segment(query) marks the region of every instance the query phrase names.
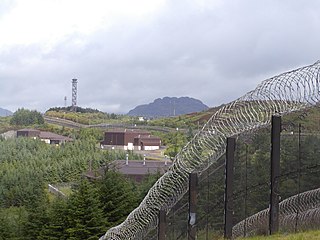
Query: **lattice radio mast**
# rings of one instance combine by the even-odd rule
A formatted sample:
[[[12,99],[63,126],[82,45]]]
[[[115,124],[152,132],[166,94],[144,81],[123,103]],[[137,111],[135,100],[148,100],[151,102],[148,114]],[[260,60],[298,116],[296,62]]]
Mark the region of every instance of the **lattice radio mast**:
[[[71,111],[76,111],[77,107],[77,79],[72,79],[72,104]]]

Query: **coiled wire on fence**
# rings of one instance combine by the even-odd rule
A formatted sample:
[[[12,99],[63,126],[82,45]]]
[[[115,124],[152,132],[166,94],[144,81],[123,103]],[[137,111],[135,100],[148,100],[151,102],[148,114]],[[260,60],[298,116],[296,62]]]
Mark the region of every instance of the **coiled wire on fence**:
[[[271,78],[264,81],[253,90],[236,100],[224,106],[216,112],[186,146],[177,154],[171,167],[154,185],[149,191],[144,199],[137,208],[130,213],[124,222],[119,225],[108,230],[105,235],[100,238],[100,240],[125,240],[142,239],[149,231],[157,226],[159,210],[164,210],[168,212],[188,190],[188,181],[189,173],[194,172],[200,173],[206,169],[224,154],[226,145],[226,138],[235,135],[269,125],[272,114],[285,114],[312,106],[319,103],[320,97],[320,88],[319,84],[320,64],[320,60],[312,65],[300,68]]]
[[[279,225],[281,231],[293,232],[293,230],[299,231],[297,230],[310,229],[315,227],[319,227],[320,223],[320,188],[301,193],[286,199],[279,204]],[[252,216],[245,219],[237,224],[233,227],[232,234],[233,238],[241,237],[246,236],[250,236],[258,234],[268,233],[269,213],[269,209],[265,209],[257,213]]]

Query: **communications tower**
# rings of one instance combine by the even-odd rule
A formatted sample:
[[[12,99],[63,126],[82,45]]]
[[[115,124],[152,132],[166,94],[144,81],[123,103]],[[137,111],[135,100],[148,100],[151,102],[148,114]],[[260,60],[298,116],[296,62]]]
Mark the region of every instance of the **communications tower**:
[[[71,111],[74,111],[75,112],[77,108],[77,79],[72,79],[72,104]]]

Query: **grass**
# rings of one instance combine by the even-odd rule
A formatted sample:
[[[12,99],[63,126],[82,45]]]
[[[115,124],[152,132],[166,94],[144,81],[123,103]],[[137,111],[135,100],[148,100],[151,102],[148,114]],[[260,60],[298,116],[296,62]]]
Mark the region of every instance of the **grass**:
[[[66,184],[63,184],[60,186],[55,185],[59,190],[60,191],[68,197],[73,193],[71,186],[71,183],[70,185]],[[55,194],[51,193],[50,194],[47,188],[46,191],[48,196],[49,202],[55,201],[54,200],[58,197]]]
[[[67,196],[70,196],[73,192],[71,186],[62,186],[64,187],[59,187],[58,189]]]
[[[238,240],[320,240],[320,230],[312,230],[314,231],[310,231],[295,233],[285,234],[287,233],[281,233],[270,236],[259,236],[243,238],[238,238]],[[222,233],[217,233],[209,232],[208,240],[224,240]],[[205,231],[201,230],[203,231],[198,231],[197,236],[197,240],[207,240],[206,236]]]
[[[320,230],[315,230],[317,231],[310,231],[297,233],[287,234],[278,234],[270,236],[259,236],[247,238],[241,238],[244,240],[319,240],[320,238]]]

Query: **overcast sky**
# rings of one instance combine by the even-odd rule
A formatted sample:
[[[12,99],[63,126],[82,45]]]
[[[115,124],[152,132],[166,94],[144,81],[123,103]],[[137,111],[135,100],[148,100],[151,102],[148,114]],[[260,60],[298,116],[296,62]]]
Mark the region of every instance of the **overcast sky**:
[[[283,72],[314,63],[320,59],[320,0],[267,0],[263,1],[249,0],[84,0],[0,0],[0,107],[14,111],[22,107],[43,112],[53,106],[64,106],[64,97],[67,96],[68,105],[71,105],[71,78],[78,78],[78,105],[116,113],[126,113],[137,105],[148,103],[157,98],[187,96],[199,99],[211,107],[232,101],[253,89],[263,80]]]

